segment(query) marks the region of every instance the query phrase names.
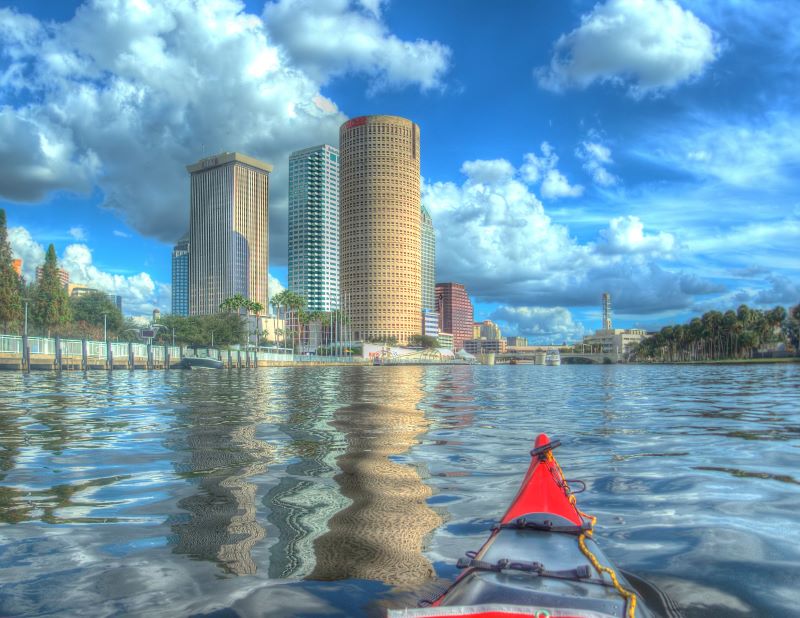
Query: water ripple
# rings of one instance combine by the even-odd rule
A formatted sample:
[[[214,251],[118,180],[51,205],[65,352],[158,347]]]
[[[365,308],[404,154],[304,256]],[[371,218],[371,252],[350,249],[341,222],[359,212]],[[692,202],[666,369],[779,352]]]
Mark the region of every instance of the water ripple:
[[[565,442],[557,454],[568,476],[587,482],[579,504],[599,517],[597,539],[619,566],[659,583],[689,616],[790,615],[796,612],[800,535],[797,530],[800,367],[796,365],[678,366],[568,366],[526,367],[393,367],[275,368],[245,371],[0,374],[0,615],[84,614],[202,615],[224,610],[238,615],[379,616],[388,607],[413,604],[414,591],[433,590],[440,579],[454,576],[456,558],[477,547],[518,488],[535,434],[544,431]]]

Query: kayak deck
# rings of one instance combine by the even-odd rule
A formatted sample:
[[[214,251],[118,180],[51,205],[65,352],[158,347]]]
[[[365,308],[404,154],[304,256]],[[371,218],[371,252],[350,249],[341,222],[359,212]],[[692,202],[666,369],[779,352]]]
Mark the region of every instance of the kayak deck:
[[[594,518],[579,511],[573,493],[551,451],[560,444],[541,434],[536,440],[531,462],[519,491],[506,512],[478,552],[469,552],[457,563],[464,571],[443,594],[423,608],[389,611],[389,618],[436,616],[469,616],[485,618],[519,616],[543,618],[547,616],[648,618],[653,615],[637,599],[629,583],[621,573],[611,567],[611,563],[592,538]]]
[[[541,574],[510,569],[497,572],[479,569],[469,571],[443,596],[439,605],[448,606],[505,603],[526,606],[591,610],[614,616],[624,615],[626,602],[614,588],[608,575],[600,576],[580,549],[575,535],[540,531],[505,529],[498,532],[485,550],[476,555],[476,560],[496,565],[500,560],[538,562],[544,567]],[[589,577],[571,579],[552,577],[546,573],[579,572],[582,566]],[[609,562],[594,541],[588,540],[586,545],[603,564]]]

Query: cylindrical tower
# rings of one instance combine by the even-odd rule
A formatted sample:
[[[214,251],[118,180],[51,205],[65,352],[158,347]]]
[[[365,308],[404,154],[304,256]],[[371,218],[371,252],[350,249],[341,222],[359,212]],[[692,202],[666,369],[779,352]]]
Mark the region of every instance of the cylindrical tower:
[[[411,335],[421,334],[421,260],[420,175],[419,126],[409,120],[395,116],[373,115],[354,118],[342,125],[340,131],[340,282],[342,305],[351,322],[352,335],[358,339],[383,339],[394,337],[403,344]]]

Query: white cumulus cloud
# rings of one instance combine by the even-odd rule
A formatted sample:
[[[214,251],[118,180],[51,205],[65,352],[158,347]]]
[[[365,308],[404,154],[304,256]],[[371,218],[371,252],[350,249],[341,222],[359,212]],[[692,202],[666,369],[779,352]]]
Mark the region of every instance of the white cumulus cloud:
[[[610,148],[596,141],[583,141],[578,147],[575,152],[576,157],[583,161],[583,167],[585,171],[589,173],[596,184],[605,187],[616,184],[620,180],[607,170],[606,166],[613,164]]]
[[[436,232],[437,280],[463,282],[469,293],[482,302],[495,302],[514,307],[557,307],[596,306],[603,291],[612,291],[618,300],[618,306],[632,312],[650,313],[671,308],[687,308],[693,301],[692,295],[713,289],[708,282],[683,273],[664,270],[654,260],[666,258],[675,244],[674,236],[664,232],[645,234],[643,222],[634,217],[611,221],[598,242],[579,243],[565,226],[554,223],[546,213],[544,207],[522,179],[526,173],[501,160],[474,161],[461,167],[467,178],[460,184],[452,182],[424,182],[423,201],[431,212]]]
[[[504,326],[503,333],[523,335],[528,337],[530,343],[544,343],[559,344],[565,342],[573,342],[581,340],[585,332],[582,324],[574,321],[573,317],[569,310],[563,307],[522,307],[500,306],[491,313],[490,318],[497,321]]]
[[[461,168],[461,172],[470,178],[473,182],[491,185],[510,181],[516,173],[514,166],[508,161],[504,159],[496,159],[494,160],[477,160],[464,162]]]
[[[599,232],[600,240],[597,246],[600,252],[614,254],[646,253],[664,257],[668,257],[675,247],[676,243],[674,236],[669,233],[663,232],[653,235],[645,234],[643,222],[636,216],[629,215],[612,219],[607,228]]]
[[[373,91],[390,87],[417,86],[423,91],[442,87],[442,79],[449,66],[451,52],[447,47],[435,41],[420,40],[405,41],[390,33],[386,25],[382,23],[380,1],[359,2],[355,7],[349,0],[282,0],[266,4],[263,17],[274,40],[286,50],[293,63],[322,84],[332,77],[351,71],[363,72],[371,77]]]
[[[69,229],[69,235],[75,240],[79,241],[83,241],[87,239],[87,234],[84,228],[80,226],[76,226]]]
[[[0,197],[19,202],[37,202],[56,190],[87,192],[97,185],[103,193],[103,205],[117,212],[134,231],[172,243],[188,228],[188,176],[185,165],[220,151],[240,151],[275,165],[270,185],[270,224],[272,256],[280,264],[286,257],[287,159],[293,150],[324,142],[337,144],[339,126],[346,118],[332,101],[321,94],[321,87],[336,75],[349,72],[366,75],[376,87],[438,88],[448,65],[449,49],[434,41],[407,41],[394,36],[381,19],[381,1],[371,0],[359,4],[330,0],[306,3],[288,0],[268,4],[263,16],[248,13],[242,0],[188,0],[181,2],[126,2],[114,0],[89,0],[66,22],[45,22],[12,9],[0,8],[0,100],[12,102],[0,107]]]
[[[692,12],[683,8],[674,0],[609,0],[604,3],[595,5],[589,13],[582,16],[580,26],[557,40],[550,65],[536,70],[540,86],[555,91],[562,91],[569,88],[584,88],[595,82],[609,82],[628,85],[629,94],[638,97],[671,89],[680,84],[699,77],[719,55],[720,48],[711,29]]]
[[[126,313],[137,314],[149,314],[156,308],[167,310],[171,305],[170,285],[156,283],[148,273],[143,272],[129,276],[105,272],[94,264],[91,250],[86,244],[76,243],[67,245],[59,261],[60,267],[67,271],[72,283],[82,283],[106,293],[120,295],[123,299],[123,309]]]
[[[562,197],[580,197],[583,193],[584,187],[580,185],[571,185],[564,174],[556,169],[559,159],[551,145],[547,142],[542,142],[540,149],[542,155],[538,156],[534,153],[528,153],[524,155],[524,162],[520,169],[521,177],[530,184],[535,184],[541,181],[540,194],[545,198],[554,199]]]
[[[45,250],[39,243],[35,241],[30,233],[26,228],[20,226],[8,228],[8,237],[14,259],[22,259],[22,274],[26,281],[31,282],[35,281],[36,271],[36,267],[44,264],[45,254]]]
[[[71,283],[81,283],[106,293],[120,295],[123,300],[123,309],[126,314],[150,314],[154,308],[158,308],[163,311],[168,311],[171,304],[171,292],[170,285],[154,281],[148,273],[142,272],[129,276],[105,272],[94,264],[91,250],[85,243],[74,243],[66,246],[59,260],[59,266],[69,274]],[[9,239],[14,256],[23,259],[23,274],[28,281],[35,281],[35,269],[44,262],[45,252],[44,247],[35,240],[27,229],[21,226],[9,229]]]
[[[9,107],[0,107],[0,167],[4,170],[0,177],[0,195],[10,200],[21,202],[35,202],[44,199],[49,192],[60,189],[83,193],[89,192],[93,178],[98,171],[99,163],[97,156],[90,148],[81,151],[74,141],[68,128],[51,119],[39,114],[37,107],[33,105],[15,110]],[[0,28],[4,27],[2,9],[0,9]],[[3,90],[3,80],[0,78],[0,94]],[[4,42],[0,36],[0,45]]]
[[[285,289],[282,283],[275,277],[270,273],[268,276],[268,291],[270,300],[276,295],[281,292]],[[271,306],[266,309],[272,313],[272,308]]]
[[[718,116],[710,115],[700,116],[649,134],[641,146],[633,154],[649,162],[681,171],[700,178],[713,178],[733,187],[747,189],[754,186],[792,188],[796,185],[797,169],[800,164],[800,149],[796,146],[800,140],[800,123],[795,115],[782,112],[774,112],[763,116],[720,120]]]

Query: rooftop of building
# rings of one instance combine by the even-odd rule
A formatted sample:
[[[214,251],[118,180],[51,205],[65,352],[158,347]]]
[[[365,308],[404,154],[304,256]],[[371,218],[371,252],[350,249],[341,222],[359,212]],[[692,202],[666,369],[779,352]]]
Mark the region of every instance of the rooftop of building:
[[[303,156],[309,154],[323,150],[329,150],[333,151],[338,152],[338,148],[334,146],[327,144],[321,144],[319,145],[313,146],[298,150],[294,151],[290,154],[290,159]]]
[[[193,164],[187,165],[186,170],[191,173],[194,173],[221,166],[234,162],[238,162],[268,172],[272,172],[273,166],[257,159],[237,152],[223,152],[216,155],[204,158]]]
[[[415,124],[412,120],[401,116],[391,115],[374,114],[372,115],[365,115],[352,118],[341,125],[340,131],[367,124],[374,122],[389,122],[399,124]]]

